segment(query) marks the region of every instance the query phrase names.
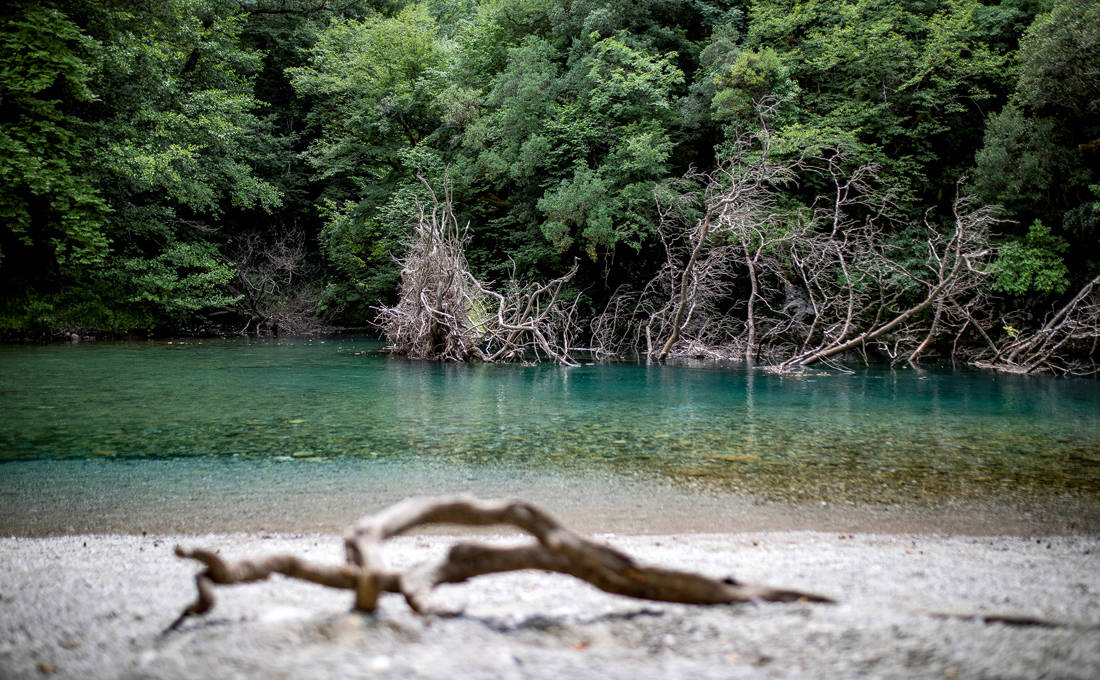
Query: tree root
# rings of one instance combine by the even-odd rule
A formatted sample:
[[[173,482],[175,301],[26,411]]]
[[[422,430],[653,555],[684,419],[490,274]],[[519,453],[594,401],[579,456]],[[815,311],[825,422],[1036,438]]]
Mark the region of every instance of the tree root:
[[[214,586],[263,581],[273,573],[330,587],[355,591],[355,610],[373,613],[381,592],[400,593],[419,614],[455,615],[432,605],[430,595],[439,584],[460,583],[477,576],[517,570],[532,569],[571,575],[609,593],[656,601],[706,605],[764,601],[833,603],[831,598],[812,593],[740,583],[731,578],[717,579],[690,572],[640,564],[622,552],[583,537],[566,528],[541,509],[521,501],[491,501],[466,497],[410,498],[354,524],[345,534],[346,565],[317,565],[287,554],[260,559],[226,562],[214,552],[201,549],[187,550],[176,546],[176,555],[201,562],[206,568],[196,576],[198,599],[184,610],[169,629],[177,628],[189,616],[205,614],[215,605]],[[457,543],[440,562],[419,564],[403,572],[386,568],[381,543],[419,526],[440,523],[470,526],[511,525],[532,535],[536,542],[507,548],[474,543]]]
[[[431,210],[418,202],[418,213],[405,255],[399,260],[402,272],[396,305],[379,307],[375,325],[384,331],[392,353],[410,358],[448,361],[527,362],[547,360],[564,365],[577,365],[571,340],[581,331],[576,319],[578,296],[568,301],[563,289],[578,271],[576,262],[566,274],[548,282],[520,284],[515,271],[497,292],[477,279],[471,272],[465,256],[468,227],[461,229],[454,213],[449,181],[445,181],[441,198],[423,177],[418,176],[432,200]]]

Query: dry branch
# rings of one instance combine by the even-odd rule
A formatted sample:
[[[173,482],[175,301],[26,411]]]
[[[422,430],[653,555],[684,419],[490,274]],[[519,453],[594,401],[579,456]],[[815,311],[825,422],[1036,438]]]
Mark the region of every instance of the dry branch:
[[[234,266],[236,276],[226,287],[239,298],[235,308],[228,311],[243,315],[247,320],[240,334],[306,334],[316,332],[326,328],[317,311],[321,293],[309,278],[306,237],[301,228],[292,228],[280,233],[264,234],[253,232],[241,235],[234,245],[230,263]]]
[[[379,308],[376,323],[384,332],[394,353],[412,358],[462,362],[476,360],[489,362],[546,360],[569,365],[576,363],[572,357],[571,341],[576,332],[575,314],[576,300],[569,304],[564,298],[563,289],[577,271],[576,263],[564,276],[545,282],[518,284],[515,273],[498,291],[478,280],[469,269],[464,250],[468,228],[460,228],[453,209],[453,197],[447,184],[441,198],[424,178],[420,178],[431,199],[431,207],[418,203],[412,234],[403,257],[399,259],[402,271],[398,300],[394,306]]]
[[[1051,316],[1040,329],[1020,334],[1004,347],[996,351],[992,359],[975,361],[979,367],[1014,373],[1048,372],[1072,375],[1091,375],[1100,372],[1100,366],[1095,361],[1100,344],[1100,276],[1096,276],[1084,285],[1067,303]]]
[[[640,564],[622,552],[579,535],[565,527],[540,508],[521,501],[482,500],[462,497],[411,498],[359,521],[345,533],[346,565],[317,565],[287,554],[260,559],[227,562],[211,550],[175,548],[178,556],[200,561],[206,568],[196,576],[198,599],[181,613],[173,628],[190,616],[204,614],[214,606],[214,586],[256,582],[276,573],[330,587],[355,591],[355,610],[374,612],[381,593],[401,593],[412,608],[420,614],[450,614],[433,607],[429,598],[437,585],[463,582],[477,576],[509,571],[531,569],[571,575],[609,593],[650,600],[691,604],[729,604],[756,600],[788,602],[793,601],[833,602],[825,596],[793,590],[740,583],[731,578],[717,579],[690,572]],[[458,542],[441,561],[421,564],[402,572],[387,568],[382,547],[385,541],[420,526],[443,523],[470,526],[510,525],[531,535],[536,541],[525,545],[506,547]]]
[[[658,233],[666,252],[666,263],[640,291],[617,294],[593,325],[594,344],[613,350],[629,348],[659,362],[669,357],[743,358],[747,362],[760,359],[776,372],[796,371],[815,363],[826,363],[849,351],[866,353],[868,345],[880,349],[896,361],[914,362],[935,343],[946,338],[955,353],[967,328],[984,335],[990,306],[984,284],[988,277],[989,231],[997,221],[993,207],[974,207],[972,199],[959,193],[953,207],[953,219],[942,225],[926,216],[916,249],[892,214],[898,212],[890,196],[879,189],[877,164],[858,164],[854,153],[843,147],[809,147],[796,156],[776,157],[767,128],[735,140],[711,173],[690,172],[680,181],[667,184],[657,193]],[[791,207],[779,199],[788,188],[805,183],[826,186],[809,205]]]

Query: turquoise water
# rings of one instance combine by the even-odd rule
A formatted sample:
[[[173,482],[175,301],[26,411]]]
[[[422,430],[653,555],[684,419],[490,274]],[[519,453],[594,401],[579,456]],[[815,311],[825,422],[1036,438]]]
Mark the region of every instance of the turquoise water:
[[[1100,381],[965,372],[864,369],[853,373],[790,378],[742,368],[609,364],[573,368],[446,365],[395,360],[373,352],[378,343],[367,338],[332,337],[273,341],[222,340],[1,347],[0,352],[0,461],[0,475],[16,461],[149,461],[210,459],[278,466],[307,475],[311,465],[424,469],[510,470],[577,478],[595,475],[658,480],[696,490],[745,493],[772,500],[818,500],[885,503],[1014,494],[1100,498]]]

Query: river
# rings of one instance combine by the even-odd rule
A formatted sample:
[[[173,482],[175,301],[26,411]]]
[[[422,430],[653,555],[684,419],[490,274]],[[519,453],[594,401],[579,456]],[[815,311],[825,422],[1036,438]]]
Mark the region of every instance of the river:
[[[972,370],[867,368],[784,378],[744,366],[608,364],[574,367],[542,366],[448,365],[392,359],[377,352],[378,342],[368,337],[334,336],[324,338],[267,340],[229,339],[0,347],[0,534],[37,535],[82,532],[333,529],[362,512],[410,494],[462,492],[536,499],[590,530],[729,530],[739,527],[838,527],[961,531],[1096,530],[1100,503],[1100,381],[997,374]]]

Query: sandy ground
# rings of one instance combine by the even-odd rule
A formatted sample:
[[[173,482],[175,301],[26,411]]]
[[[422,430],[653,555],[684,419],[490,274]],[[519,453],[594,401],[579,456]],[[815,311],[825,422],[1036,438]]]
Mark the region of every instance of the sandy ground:
[[[807,531],[761,531],[723,534],[601,535],[602,539],[646,562],[813,591],[837,598],[840,604],[758,604],[706,607],[658,604],[607,595],[569,577],[528,572],[485,577],[438,591],[443,605],[464,607],[466,614],[456,619],[422,618],[412,614],[400,596],[386,596],[373,617],[349,613],[351,594],[279,578],[263,583],[221,589],[215,610],[168,633],[163,631],[192,598],[195,564],[173,556],[174,543],[215,548],[231,559],[286,551],[324,562],[342,561],[342,541],[331,534],[101,535],[0,539],[0,678],[604,678],[794,678],[841,677],[908,678],[1100,678],[1100,536],[1084,534],[992,537],[919,534],[844,534]],[[389,556],[395,564],[409,564],[440,555],[454,537],[418,534],[393,541]],[[935,612],[1029,616],[1059,623],[1053,627],[1017,626],[958,617],[941,618]],[[518,540],[514,537],[476,536],[475,540]]]

